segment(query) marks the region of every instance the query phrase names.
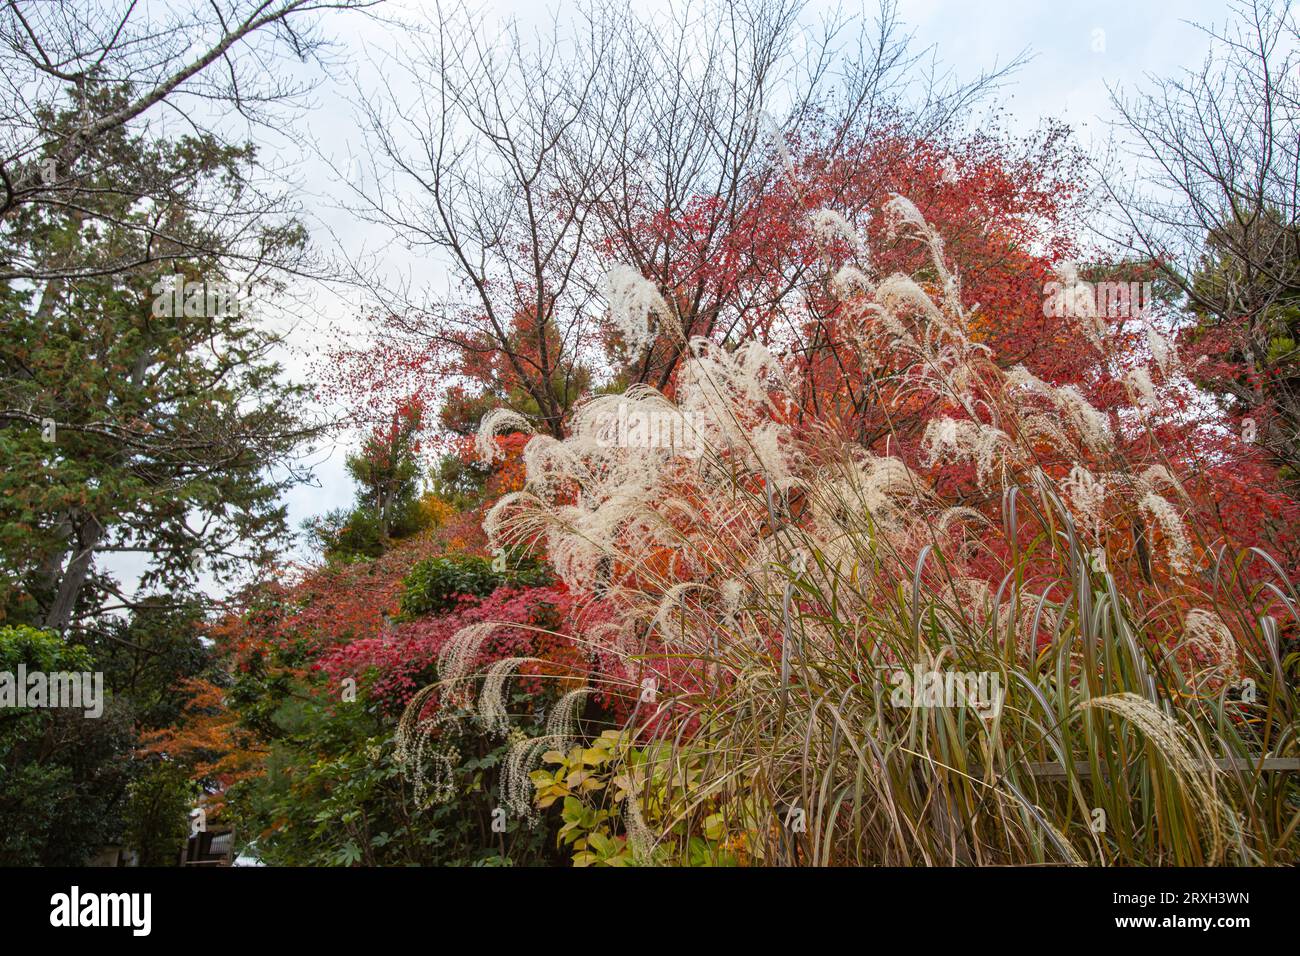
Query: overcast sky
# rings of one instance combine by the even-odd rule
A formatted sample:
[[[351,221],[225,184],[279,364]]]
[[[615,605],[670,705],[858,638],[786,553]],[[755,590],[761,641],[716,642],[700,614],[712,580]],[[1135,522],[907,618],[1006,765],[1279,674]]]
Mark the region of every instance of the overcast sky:
[[[1132,90],[1143,85],[1146,74],[1168,75],[1200,65],[1208,49],[1206,38],[1190,22],[1221,25],[1229,12],[1222,0],[1129,0],[1066,4],[1044,0],[901,0],[900,20],[915,37],[915,50],[933,47],[941,64],[963,79],[1003,65],[1025,51],[1032,57],[992,100],[1003,109],[1012,132],[1031,129],[1047,116],[1069,122],[1085,148],[1103,144],[1111,117],[1106,86]],[[305,126],[322,151],[342,167],[365,147],[350,101],[353,80],[372,90],[385,54],[402,41],[401,32],[353,16],[325,21],[347,66],[321,82]],[[406,259],[386,235],[360,226],[338,206],[343,191],[327,163],[273,137],[262,141],[296,171],[305,220],[322,249],[383,250],[386,268],[427,276],[430,266]],[[295,375],[308,375],[313,360],[329,342],[330,330],[359,331],[354,304],[336,290],[303,290],[312,300],[291,319],[268,317],[270,321],[291,322],[292,353],[287,362]],[[294,529],[308,518],[351,503],[354,491],[342,463],[351,436],[347,435],[315,456],[318,487],[298,487],[286,496]],[[516,17],[526,24],[548,22],[551,9],[565,17],[565,3],[540,5],[532,0],[487,0],[482,8],[489,17]],[[115,561],[116,571],[128,582],[142,565]],[[421,4],[414,0],[394,8],[418,14]],[[838,5],[816,3],[813,15]],[[869,19],[875,11],[873,2],[865,7]]]

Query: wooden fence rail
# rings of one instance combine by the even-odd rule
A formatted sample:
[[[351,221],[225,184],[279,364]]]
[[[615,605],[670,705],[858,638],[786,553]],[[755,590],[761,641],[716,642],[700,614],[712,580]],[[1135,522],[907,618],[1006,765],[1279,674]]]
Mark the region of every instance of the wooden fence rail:
[[[1214,761],[1218,769],[1230,772],[1238,771],[1252,773],[1257,771],[1270,772],[1300,772],[1300,758],[1264,757],[1266,758],[1221,758]],[[1044,779],[1067,779],[1067,772],[1065,766],[1059,762],[1030,762],[1029,771],[1032,776]],[[1074,771],[1077,776],[1086,778],[1091,776],[1091,768],[1087,761],[1080,760],[1074,762]]]

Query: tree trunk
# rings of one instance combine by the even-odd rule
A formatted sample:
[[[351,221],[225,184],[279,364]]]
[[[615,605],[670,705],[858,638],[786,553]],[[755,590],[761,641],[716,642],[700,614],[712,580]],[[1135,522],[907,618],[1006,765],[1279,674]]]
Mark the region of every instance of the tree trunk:
[[[91,516],[79,529],[78,540],[81,549],[74,552],[65,570],[56,596],[46,616],[44,626],[62,633],[67,629],[74,608],[87,576],[95,550],[105,531],[99,520]]]

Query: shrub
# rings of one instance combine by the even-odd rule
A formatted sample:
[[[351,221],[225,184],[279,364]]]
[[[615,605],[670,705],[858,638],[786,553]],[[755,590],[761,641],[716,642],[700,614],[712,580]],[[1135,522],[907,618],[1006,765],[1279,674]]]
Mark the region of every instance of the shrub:
[[[334,687],[349,678],[365,683],[371,698],[382,710],[400,712],[412,694],[424,683],[438,678],[438,664],[451,640],[462,630],[491,622],[501,625],[485,635],[468,664],[484,665],[507,658],[542,658],[549,673],[561,673],[583,662],[579,641],[559,633],[568,627],[575,606],[571,596],[562,585],[529,588],[501,587],[479,603],[463,602],[456,611],[442,616],[426,616],[402,623],[393,631],[380,637],[360,639],[333,648],[319,657],[316,667],[328,674]],[[538,663],[522,664],[522,683],[534,693],[550,692],[537,678]]]
[[[404,580],[404,590],[400,604],[402,616],[409,619],[426,615],[443,615],[487,596],[500,587],[543,587],[551,581],[551,575],[542,564],[533,560],[516,563],[506,560],[503,570],[494,570],[493,559],[462,553],[430,557],[416,564]]]
[[[468,554],[453,554],[429,558],[415,565],[404,580],[404,590],[400,604],[402,615],[407,618],[445,614],[460,606],[464,600],[487,597],[499,584],[499,575],[492,570],[490,559]]]
[[[0,853],[0,866],[81,866],[97,847],[118,841],[122,835],[122,814],[131,768],[130,751],[135,739],[130,710],[121,701],[109,699],[100,718],[87,718],[82,710],[62,708],[0,709]],[[0,672],[15,674],[20,663],[30,671],[94,671],[94,662],[84,647],[66,644],[57,634],[24,626],[0,626]]]
[[[125,814],[127,841],[139,852],[139,866],[175,865],[186,842],[189,829],[188,822],[189,812],[197,795],[185,765],[163,760],[157,760],[131,783]]]
[[[336,698],[299,693],[278,698],[276,710],[280,736],[271,744],[266,774],[239,782],[227,795],[227,808],[240,833],[256,835],[255,854],[269,865],[346,866],[428,866],[549,865],[562,860],[554,842],[554,828],[529,828],[517,820],[505,821],[505,829],[494,828],[502,801],[498,791],[499,771],[511,743],[465,719],[446,723],[429,755],[448,768],[449,794],[413,787],[404,779],[403,766],[395,756],[394,723],[364,692],[355,703],[339,703]],[[517,713],[527,708],[529,702],[521,694],[512,702]],[[527,717],[520,724],[535,733],[541,727]]]
[[[369,509],[363,508],[337,509],[318,519],[305,523],[304,528],[315,544],[327,558],[344,562],[377,557],[384,551],[384,545],[377,517]]]

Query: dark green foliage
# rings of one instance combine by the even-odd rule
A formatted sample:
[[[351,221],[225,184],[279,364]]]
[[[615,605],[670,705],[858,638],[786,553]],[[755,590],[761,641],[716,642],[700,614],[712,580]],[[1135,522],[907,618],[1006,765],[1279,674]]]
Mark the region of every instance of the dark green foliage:
[[[201,637],[203,618],[197,602],[187,603],[172,597],[155,596],[141,599],[141,606],[129,619],[107,618],[86,632],[85,640],[99,670],[104,671],[105,687],[114,696],[130,700],[137,726],[144,732],[174,725],[181,717],[188,698],[176,688],[183,679],[215,676],[216,671],[212,653]]]
[[[382,524],[374,510],[366,506],[331,511],[323,517],[308,521],[304,527],[316,546],[330,561],[347,561],[378,557],[392,540],[398,540],[412,535],[425,528],[425,519],[420,509],[418,499],[412,497],[394,505],[391,510],[387,538],[383,533]]]
[[[1242,416],[1260,415],[1258,443],[1271,454],[1293,497],[1300,494],[1300,347],[1300,288],[1296,284],[1298,254],[1294,227],[1286,224],[1277,208],[1269,207],[1247,227],[1234,220],[1209,231],[1199,269],[1189,277],[1189,309],[1197,318],[1195,326],[1187,330],[1187,341],[1195,346],[1204,340],[1215,359],[1207,371],[1194,367],[1192,377],[1197,384],[1220,399],[1231,414]]]
[[[431,480],[433,492],[450,504],[455,510],[463,512],[483,504],[484,486],[492,473],[491,469],[475,461],[466,461],[462,455],[448,454],[439,458],[431,473]]]
[[[436,746],[457,756],[453,773],[456,797],[447,803],[420,802],[394,754],[394,722],[362,698],[358,703],[323,702],[298,690],[274,697],[277,734],[272,744],[267,774],[238,784],[229,795],[228,811],[240,832],[256,834],[251,851],[268,864],[328,866],[542,865],[560,863],[553,828],[530,829],[517,820],[507,819],[504,834],[492,831],[493,811],[505,804],[496,790],[509,742],[480,731],[471,719],[447,726]],[[517,694],[513,710],[536,703]],[[536,723],[523,726],[530,735],[543,732]]]
[[[87,717],[82,710],[47,708],[7,708],[0,710],[0,865],[82,865],[94,849],[122,838],[121,814],[132,769],[131,750],[135,737],[128,707],[110,699],[98,718]],[[21,662],[29,671],[92,671],[95,665],[85,648],[67,644],[55,634],[26,627],[0,627],[0,671],[15,673]]]
[[[487,597],[498,585],[498,574],[492,570],[491,560],[468,554],[449,554],[424,560],[415,565],[404,580],[405,589],[401,599],[401,611],[404,617],[410,618],[426,615],[441,615],[459,607],[464,597]]]
[[[187,766],[173,762],[158,760],[140,773],[130,786],[125,814],[126,820],[125,834],[128,844],[139,852],[139,866],[153,866],[174,865],[186,843],[189,831],[188,818],[197,796]]]
[[[5,287],[0,298],[0,458],[0,607],[10,618],[63,630],[121,593],[94,559],[120,550],[151,554],[142,585],[183,590],[202,570],[222,578],[274,552],[286,532],[280,493],[299,478],[298,452],[319,429],[304,422],[305,387],[286,385],[272,356],[278,340],[244,308],[177,310],[169,297],[159,298],[165,276],[180,275],[206,289],[246,278],[212,259],[188,259],[171,249],[176,258],[135,269]],[[168,221],[171,232],[210,248],[209,224],[193,221],[182,197],[242,183],[256,163],[253,149],[219,146],[207,135],[156,140],[120,128],[93,143],[83,158],[79,194],[58,205],[29,205],[8,221],[0,243],[0,261],[9,261],[20,246],[43,268],[139,257],[148,216]],[[299,225],[278,220],[248,223],[248,238],[261,244],[268,261],[301,248],[306,236]],[[104,90],[86,104],[87,110],[111,110],[127,92]],[[161,179],[169,185],[161,197],[133,193],[131,183]],[[56,130],[87,119],[74,111],[47,117]],[[270,277],[258,275],[256,297],[273,296],[279,288]]]
[[[484,598],[503,585],[524,588],[546,586],[552,582],[552,575],[542,563],[531,560],[516,563],[506,558],[504,571],[493,570],[493,560],[470,554],[448,554],[426,559],[415,565],[404,581],[405,590],[401,599],[401,613],[407,618],[429,615],[440,615],[462,606],[466,599]]]
[[[391,421],[372,430],[357,453],[349,455],[346,461],[347,470],[357,485],[357,503],[352,509],[337,509],[323,517],[307,521],[303,527],[327,559],[336,562],[378,557],[394,541],[411,535],[425,528],[426,520],[418,501],[419,444],[422,410],[417,401],[402,404],[394,414]]]
[[[400,517],[410,518],[416,502],[419,467],[419,435],[422,417],[422,405],[413,401],[401,405],[394,413],[390,422],[375,428],[365,439],[358,453],[347,456],[346,469],[357,484],[359,509],[366,511],[378,525],[378,535],[381,543],[391,537],[401,537],[394,529]]]

